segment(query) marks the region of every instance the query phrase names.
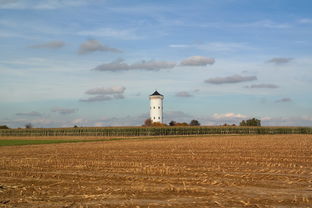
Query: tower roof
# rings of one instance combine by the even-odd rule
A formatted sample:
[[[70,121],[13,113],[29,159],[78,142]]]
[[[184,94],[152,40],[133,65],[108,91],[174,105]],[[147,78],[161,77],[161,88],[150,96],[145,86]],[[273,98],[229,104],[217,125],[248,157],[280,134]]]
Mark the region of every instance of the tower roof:
[[[153,94],[150,95],[152,96],[164,96],[161,94],[156,90]]]

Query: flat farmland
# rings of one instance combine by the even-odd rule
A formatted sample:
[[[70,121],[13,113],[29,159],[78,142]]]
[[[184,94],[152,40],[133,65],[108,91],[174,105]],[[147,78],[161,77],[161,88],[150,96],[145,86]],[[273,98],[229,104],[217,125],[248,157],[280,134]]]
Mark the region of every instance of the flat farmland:
[[[0,146],[0,207],[50,208],[67,207],[174,207],[312,207],[312,135],[230,135],[226,136],[213,135],[202,137],[164,137],[145,140],[132,138],[127,140],[53,144],[47,144],[20,146]],[[85,139],[74,137],[65,137],[70,140]]]

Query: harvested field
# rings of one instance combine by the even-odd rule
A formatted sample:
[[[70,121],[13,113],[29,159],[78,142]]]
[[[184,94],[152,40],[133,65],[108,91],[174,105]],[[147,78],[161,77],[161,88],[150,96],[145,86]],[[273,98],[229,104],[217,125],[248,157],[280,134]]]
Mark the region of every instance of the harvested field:
[[[24,137],[16,136],[0,136],[0,140],[52,140],[50,139],[57,140],[92,140],[92,141],[96,140],[100,140],[104,138],[108,139],[113,138],[117,138],[115,137],[106,137],[88,136],[80,136],[82,137],[74,136],[67,136],[69,137],[63,136],[38,136],[40,137],[32,136],[34,137],[28,136],[22,136]]]
[[[170,138],[158,138],[146,140],[129,140],[58,144],[0,147],[0,207],[38,207],[42,208],[59,207],[185,207],[312,207],[312,135],[249,135],[237,136],[214,136]]]

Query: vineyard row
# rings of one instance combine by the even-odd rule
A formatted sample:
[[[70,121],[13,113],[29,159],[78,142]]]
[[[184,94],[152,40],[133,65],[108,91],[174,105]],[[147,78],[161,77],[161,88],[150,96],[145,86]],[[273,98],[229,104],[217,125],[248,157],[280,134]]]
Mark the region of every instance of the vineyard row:
[[[199,127],[91,127],[69,128],[44,128],[22,129],[6,129],[0,130],[0,136],[103,136],[107,137],[120,136],[156,136],[179,135],[197,135],[220,134],[312,134],[312,127],[217,127],[201,126]]]

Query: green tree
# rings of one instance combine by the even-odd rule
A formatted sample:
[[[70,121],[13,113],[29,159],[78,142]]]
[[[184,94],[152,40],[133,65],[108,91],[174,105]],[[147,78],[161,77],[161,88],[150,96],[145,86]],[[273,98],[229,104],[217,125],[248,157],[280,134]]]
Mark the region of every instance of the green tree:
[[[33,128],[32,124],[31,123],[27,123],[25,126],[26,129],[30,129]]]
[[[240,122],[240,126],[246,126],[246,122],[247,121],[243,120]]]
[[[6,125],[2,125],[1,124],[0,129],[8,129],[10,128]]]
[[[170,121],[169,124],[169,126],[175,126],[176,125],[176,121]]]
[[[192,126],[200,126],[200,124],[198,120],[192,120],[189,125]]]
[[[147,119],[144,121],[144,125],[142,126],[152,126],[153,122],[151,119]]]
[[[259,119],[253,118],[251,119],[249,119],[245,121],[244,119],[242,122],[240,122],[240,126],[261,126],[261,121]]]

